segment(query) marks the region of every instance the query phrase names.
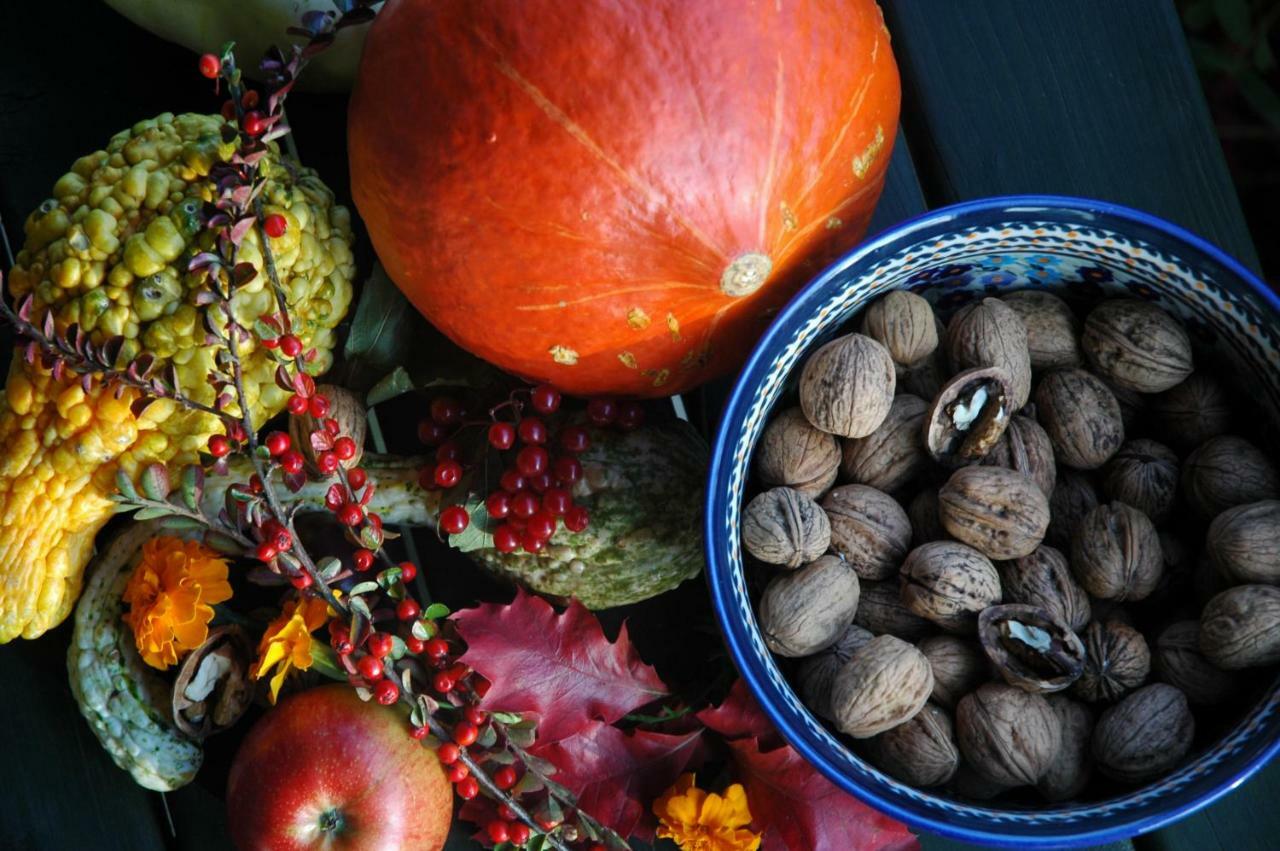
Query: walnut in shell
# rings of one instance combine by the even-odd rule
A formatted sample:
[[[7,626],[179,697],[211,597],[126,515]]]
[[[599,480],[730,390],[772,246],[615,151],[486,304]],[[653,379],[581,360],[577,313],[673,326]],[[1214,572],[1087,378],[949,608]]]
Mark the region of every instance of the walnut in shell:
[[[992,450],[1007,428],[1012,414],[1011,401],[1013,390],[1008,374],[998,367],[984,367],[959,373],[944,384],[930,406],[923,420],[922,442],[928,453],[935,461],[950,467],[964,466],[980,460]]]
[[[831,530],[831,546],[846,559],[860,577],[874,580],[893,576],[908,551],[911,535],[910,522],[905,512],[893,498],[874,488],[857,484],[839,486],[831,491],[822,502],[822,508],[828,517]]]
[[[930,700],[948,709],[953,709],[959,700],[990,678],[988,663],[980,647],[974,641],[951,635],[936,635],[922,640],[918,646],[929,662],[934,676],[934,687]]]
[[[949,534],[993,559],[1010,559],[1027,555],[1041,544],[1050,519],[1048,499],[1035,483],[1015,471],[1003,468],[979,466],[962,468],[954,472],[939,491],[939,508],[942,524]]]
[[[999,676],[1010,684],[1028,692],[1047,693],[1062,691],[1076,681],[1084,667],[1085,649],[1080,640],[1068,625],[1041,608],[1018,603],[992,606],[982,611],[978,623],[978,634],[983,649]]]
[[[1106,463],[1120,447],[1124,439],[1124,427],[1119,404],[1110,389],[1096,377],[1080,369],[1062,369],[1050,373],[1040,380],[1035,393],[1036,415],[1051,441],[1057,461],[1071,467],[1084,470],[1095,469]]]
[[[1239,689],[1239,675],[1221,669],[1212,664],[1200,651],[1200,622],[1193,620],[1185,620],[1172,623],[1160,633],[1155,643],[1153,665],[1158,678],[1176,687],[1184,693],[1191,705],[1212,706],[1226,702],[1235,696]]]
[[[862,581],[859,606],[855,614],[855,623],[877,635],[886,634],[913,641],[933,631],[933,624],[911,612],[902,602],[898,581],[894,579],[883,581]]]
[[[1020,414],[1013,417],[1005,431],[992,449],[980,462],[985,465],[997,466],[1015,470],[1033,481],[1047,497],[1051,496],[1056,485],[1057,473],[1052,444],[1043,428],[1031,417]]]
[[[1046,699],[1058,720],[1061,731],[1061,745],[1048,770],[1037,784],[1037,788],[1046,799],[1055,802],[1069,800],[1083,791],[1092,774],[1091,738],[1094,725],[1094,714],[1088,707],[1061,694],[1050,694]]]
[[[1199,637],[1201,651],[1212,664],[1227,671],[1272,665],[1280,662],[1280,587],[1253,584],[1231,587],[1213,597],[1202,612]]]
[[[1150,439],[1134,439],[1126,442],[1108,463],[1103,481],[1103,491],[1109,500],[1123,502],[1141,511],[1155,522],[1167,517],[1172,510],[1177,493],[1178,475],[1178,457],[1171,449]]]
[[[1008,602],[1021,603],[1042,608],[1077,632],[1082,629],[1091,619],[1091,608],[1088,595],[1074,579],[1067,559],[1060,551],[1043,543],[1035,551],[1018,559],[999,562],[996,566],[1000,577],[1004,600]]]
[[[1130,506],[1117,502],[1101,505],[1092,510],[1080,523],[1071,550],[1071,567],[1076,578],[1084,589],[1094,597],[1108,600],[1133,601],[1145,599],[1156,588],[1163,574],[1164,562],[1156,530],[1147,515]]]
[[[863,333],[884,345],[893,361],[905,367],[910,367],[921,362],[936,350],[939,342],[934,313],[929,302],[917,294],[904,290],[894,290],[879,298],[867,308],[863,321]]]
[[[1103,712],[1094,730],[1091,752],[1101,772],[1121,781],[1135,784],[1150,780],[1171,771],[1190,750],[1195,730],[1195,723],[1185,696],[1172,685],[1155,683],[1135,691],[1119,703]]]
[[[759,624],[767,646],[775,653],[788,657],[804,657],[820,651],[832,645],[852,622],[859,598],[858,577],[839,556],[827,555],[798,570],[777,575],[769,583],[762,595],[758,611]]]
[[[796,674],[796,683],[799,695],[807,707],[822,718],[833,721],[830,704],[831,689],[836,673],[852,656],[854,652],[873,638],[872,633],[851,623],[831,646],[803,661]]]
[[[1057,718],[1044,697],[1003,683],[986,683],[960,700],[956,712],[956,730],[959,747],[966,762],[990,781],[1008,787],[1034,785],[1047,773],[1061,745],[1061,729]]]
[[[352,437],[356,447],[355,455],[340,462],[343,468],[350,469],[358,466],[362,458],[367,428],[367,410],[362,397],[341,386],[326,384],[316,386],[316,393],[329,399],[330,407],[328,417],[338,421],[341,433]],[[323,430],[323,424],[309,413],[289,416],[289,429],[293,446],[302,451],[309,472],[314,475],[329,476],[316,466],[317,451],[313,446],[310,435],[318,429]]]
[[[1221,383],[1206,372],[1195,372],[1183,381],[1164,392],[1152,397],[1149,402],[1154,422],[1167,441],[1175,446],[1186,448],[1198,446],[1210,438],[1228,433],[1235,414],[1229,395]]]
[[[831,706],[838,730],[854,738],[869,738],[906,722],[924,707],[932,690],[933,678],[929,663],[918,649],[893,636],[880,635],[863,645],[836,675],[832,688]]]
[[[1026,329],[1031,368],[1041,370],[1082,365],[1082,355],[1078,344],[1079,323],[1069,306],[1057,296],[1042,290],[1023,290],[1003,296],[1001,300],[1014,310]]]
[[[1054,490],[1050,498],[1050,523],[1046,535],[1046,541],[1060,550],[1069,551],[1080,523],[1086,515],[1100,504],[1100,496],[1089,475],[1069,468],[1059,468]]]
[[[897,392],[904,392],[926,399],[933,399],[937,394],[950,373],[943,347],[939,346],[935,351],[917,364],[907,367],[897,365]],[[937,323],[939,337],[945,335],[941,322]]]
[[[840,470],[846,480],[876,488],[887,493],[895,492],[915,479],[929,467],[929,459],[922,440],[927,404],[921,398],[908,394],[899,394],[894,398],[889,412],[883,423],[867,437],[843,440],[843,457]]]
[[[945,539],[948,535],[942,526],[939,511],[938,493],[936,488],[929,487],[916,494],[908,506],[907,511],[912,531],[911,543],[913,547],[932,541]]]
[[[909,610],[951,632],[972,633],[976,625],[978,613],[1001,600],[1001,590],[998,574],[990,561],[980,552],[964,544],[951,541],[937,541],[922,545],[909,553],[901,566],[902,601]]]
[[[1086,317],[1080,346],[1097,373],[1118,386],[1142,393],[1156,393],[1167,390],[1185,379],[1192,373],[1193,363],[1190,339],[1180,322],[1154,304],[1134,299],[1114,299],[1101,302]]]
[[[1209,526],[1206,545],[1209,556],[1216,568],[1234,582],[1280,585],[1280,500],[1271,499],[1233,507],[1219,514]]]
[[[1089,702],[1112,702],[1146,682],[1151,666],[1151,655],[1146,641],[1136,629],[1117,620],[1093,621],[1084,631],[1083,638],[1086,655],[1083,673],[1072,689],[1072,695]]]
[[[175,725],[185,734],[196,740],[201,740],[231,727],[243,716],[252,701],[253,685],[250,679],[250,670],[254,657],[252,646],[244,629],[237,625],[226,625],[210,630],[204,643],[186,657],[178,671],[172,694],[172,709]]]
[[[948,324],[946,335],[946,351],[953,370],[957,372],[980,367],[999,367],[1007,373],[1013,389],[1013,395],[1010,401],[1013,411],[1019,410],[1027,403],[1031,388],[1031,366],[1026,329],[1017,313],[1000,299],[984,298],[964,306],[955,313]]]
[[[1280,498],[1280,474],[1265,453],[1245,439],[1231,435],[1222,435],[1208,440],[1192,452],[1184,462],[1181,477],[1182,492],[1188,504],[1207,520],[1232,507],[1263,500]]]
[[[869,436],[881,424],[889,412],[896,386],[895,368],[887,350],[879,342],[860,334],[850,334],[829,342],[810,355],[802,371],[799,388],[800,401],[804,414],[814,426],[825,432],[849,438]]]
[[[923,788],[941,785],[949,781],[959,767],[960,757],[954,736],[953,722],[946,710],[928,703],[921,711],[908,721],[877,736],[869,741],[873,762],[888,774],[910,785]]]
[[[794,569],[813,561],[827,551],[831,538],[831,530],[827,516],[814,500],[788,487],[777,487],[757,495],[747,506],[743,517],[742,544],[748,553],[762,561]]]
[[[761,481],[768,486],[787,486],[813,499],[817,499],[831,487],[837,477],[841,456],[839,442],[834,436],[813,427],[798,407],[784,411],[771,421],[762,434],[756,457],[756,466]]]

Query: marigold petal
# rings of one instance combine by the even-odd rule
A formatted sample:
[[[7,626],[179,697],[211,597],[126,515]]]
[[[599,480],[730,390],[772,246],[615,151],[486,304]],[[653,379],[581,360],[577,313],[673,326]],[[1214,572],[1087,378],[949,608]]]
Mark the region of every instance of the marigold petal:
[[[735,828],[750,825],[752,818],[744,787],[740,784],[733,784],[725,790],[724,799],[728,805],[729,813],[726,824]]]

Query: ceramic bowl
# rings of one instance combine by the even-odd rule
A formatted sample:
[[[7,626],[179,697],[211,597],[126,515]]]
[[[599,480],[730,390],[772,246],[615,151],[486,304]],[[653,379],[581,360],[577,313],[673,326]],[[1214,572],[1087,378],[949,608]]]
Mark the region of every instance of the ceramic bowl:
[[[822,273],[787,305],[759,342],[733,388],[715,444],[705,517],[709,581],[717,617],[741,675],[786,740],[838,786],[914,827],[965,840],[1012,847],[1098,844],[1156,829],[1205,806],[1245,781],[1280,749],[1280,684],[1275,684],[1223,739],[1193,754],[1176,772],[1125,794],[1103,800],[1019,809],[971,803],[904,785],[864,762],[802,704],[763,642],[748,589],[740,543],[740,514],[752,471],[753,450],[776,404],[794,389],[798,369],[809,352],[851,327],[851,319],[876,297],[894,288],[907,288],[929,299],[942,314],[978,296],[1034,287],[1091,299],[1121,295],[1152,301],[1183,320],[1201,352],[1229,370],[1275,424],[1280,415],[1280,300],[1259,278],[1205,240],[1156,217],[1108,203],[1063,197],[1017,196],[970,202],[931,212],[869,240]]]

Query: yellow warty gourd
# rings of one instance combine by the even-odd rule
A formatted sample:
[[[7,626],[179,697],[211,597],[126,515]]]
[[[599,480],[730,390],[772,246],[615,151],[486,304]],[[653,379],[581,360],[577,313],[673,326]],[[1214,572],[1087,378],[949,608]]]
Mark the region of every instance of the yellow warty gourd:
[[[156,357],[156,371],[173,363],[183,394],[209,406],[215,399],[206,378],[216,349],[205,342],[204,312],[219,307],[199,304],[193,294],[197,279],[186,271],[189,258],[213,247],[213,234],[201,226],[201,210],[215,195],[209,169],[234,154],[234,144],[222,142],[220,116],[162,114],[115,135],[105,149],[78,159],[25,224],[25,242],[7,283],[15,300],[34,293],[33,319],[38,323],[51,311],[60,332],[75,323],[97,343],[123,335],[120,364],[146,352]],[[146,463],[190,463],[221,424],[215,417],[162,400],[133,416],[134,389],[120,395],[96,383],[86,392],[75,375],[60,382],[38,364],[29,366],[18,352],[14,358],[0,403],[0,642],[39,635],[61,622],[73,607],[96,534],[113,513],[112,493],[117,469],[132,475]],[[288,229],[269,244],[289,305],[295,335],[319,353],[310,368],[320,374],[331,364],[335,328],[349,308],[354,271],[349,214],[314,173],[283,157],[274,146],[263,162],[265,212],[283,214]],[[288,395],[273,382],[277,360],[250,341],[242,346],[245,389],[255,424],[282,410]],[[258,267],[258,276],[233,296],[232,309],[239,322],[252,328],[255,318],[275,312],[274,296],[263,266],[263,248],[255,228],[242,242],[238,259]]]

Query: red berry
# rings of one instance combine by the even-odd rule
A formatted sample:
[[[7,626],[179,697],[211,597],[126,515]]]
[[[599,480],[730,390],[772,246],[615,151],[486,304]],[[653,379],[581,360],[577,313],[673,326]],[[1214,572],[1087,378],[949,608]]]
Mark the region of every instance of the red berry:
[[[560,407],[561,395],[554,387],[545,384],[535,387],[531,392],[531,401],[534,409],[543,414],[552,414]]]
[[[254,494],[261,494],[264,492],[265,488],[263,481],[259,475],[255,474],[250,477],[249,486],[250,492]]]
[[[348,655],[354,651],[354,647],[350,639],[349,629],[343,624],[332,622],[329,627],[330,635],[330,643],[332,647],[338,655],[344,656]]]
[[[449,651],[449,646],[447,640],[440,638],[434,638],[427,641],[426,648],[427,655],[432,658],[441,659],[447,656]]]
[[[374,553],[367,549],[358,549],[353,555],[353,563],[357,571],[363,572],[368,570],[372,567],[374,560]]]
[[[571,485],[580,479],[582,475],[582,463],[575,457],[563,456],[556,459],[553,469],[553,473],[558,482],[564,485]]]
[[[302,472],[304,465],[304,459],[301,453],[296,450],[291,449],[284,452],[280,457],[280,463],[283,470],[289,474],[296,474]]]
[[[228,121],[234,121],[236,117],[236,108],[234,102],[230,100],[223,101],[220,111],[221,116]]]
[[[227,436],[218,434],[210,437],[208,443],[208,449],[210,454],[217,458],[224,457],[230,453],[231,449],[231,442]]]
[[[486,510],[490,517],[497,519],[501,519],[506,517],[510,510],[511,500],[511,496],[503,491],[498,491],[489,495],[485,502]]]
[[[458,460],[461,456],[461,449],[458,443],[452,440],[449,440],[439,445],[435,454],[437,462],[453,460]]]
[[[227,433],[230,439],[236,442],[243,442],[247,440],[248,436],[243,426],[239,422],[235,422],[228,425]]]
[[[479,735],[479,731],[476,725],[463,721],[454,726],[452,736],[453,740],[460,746],[465,747],[475,743]]]
[[[538,493],[542,493],[551,488],[554,482],[549,472],[544,472],[530,478],[529,483],[530,488]]]
[[[509,832],[511,842],[517,846],[523,846],[529,841],[531,832],[528,826],[523,823],[514,823]]]
[[[547,436],[547,429],[545,423],[538,417],[524,417],[519,423],[517,431],[521,441],[527,444],[540,445],[546,442]]]
[[[507,804],[503,803],[498,806],[497,810],[499,817],[508,821],[514,821],[519,817]]]
[[[278,550],[283,552],[291,549],[293,542],[291,534],[286,530],[282,528],[275,532],[271,539]]]
[[[402,599],[397,605],[396,610],[397,617],[403,621],[410,621],[416,619],[420,613],[420,606],[416,601],[410,598]]]
[[[522,545],[525,552],[532,554],[537,554],[545,549],[547,539],[536,534],[531,530],[526,530],[522,537]]]
[[[479,794],[480,788],[478,783],[474,777],[467,777],[457,784],[456,789],[458,796],[465,800],[470,800],[475,798]]]
[[[499,483],[500,487],[505,491],[513,494],[526,488],[527,484],[525,479],[517,470],[509,469],[503,473]]]
[[[424,651],[426,642],[423,640],[413,636],[411,636],[405,639],[406,647],[409,652],[416,655],[420,654]]]
[[[539,510],[529,518],[526,534],[532,534],[546,542],[555,532],[557,522],[555,517],[545,510]]]
[[[519,451],[516,460],[516,467],[521,475],[529,477],[535,476],[545,471],[548,466],[549,457],[546,449],[540,446],[526,446]]]
[[[449,460],[437,464],[433,476],[435,482],[439,487],[446,488],[450,488],[458,484],[462,476],[463,471],[461,466],[457,461]]]
[[[289,581],[297,590],[304,590],[312,585],[313,581],[310,574],[303,572],[291,576]]]
[[[327,417],[331,408],[331,403],[327,396],[317,395],[310,400],[309,406],[309,410],[312,416],[318,419]]]
[[[447,534],[454,535],[459,534],[466,529],[470,521],[467,511],[461,505],[452,505],[442,511],[440,517],[440,527]]]
[[[410,736],[415,740],[420,740],[426,737],[429,732],[428,727],[423,726],[411,728]]]
[[[319,454],[316,459],[316,465],[320,472],[326,476],[335,472],[339,466],[340,462],[336,454],[331,451],[324,451]]]
[[[597,398],[589,401],[587,407],[587,415],[591,422],[599,426],[606,426],[611,424],[617,416],[618,412],[617,404],[612,399],[604,398]]]
[[[430,407],[431,418],[437,423],[448,426],[456,424],[462,419],[462,407],[460,402],[452,397],[440,396],[432,400]]]
[[[396,682],[388,677],[377,682],[374,690],[375,696],[378,702],[383,705],[389,705],[393,704],[399,699],[400,689]]]
[[[625,431],[632,431],[644,424],[644,408],[637,402],[623,402],[620,407],[616,424],[619,429]]]
[[[431,446],[436,446],[448,438],[450,431],[447,427],[430,419],[423,419],[418,426],[418,438],[424,445]]]
[[[516,517],[524,519],[530,518],[538,510],[539,502],[538,498],[533,494],[527,491],[521,491],[511,498],[510,503],[510,511]]]
[[[460,750],[455,743],[447,742],[440,745],[437,751],[437,756],[440,762],[445,765],[451,765],[457,762],[460,755]]]
[[[561,488],[550,488],[543,494],[542,503],[544,510],[556,517],[564,516],[573,505],[571,496],[568,491]]]
[[[417,567],[411,562],[401,562],[398,566],[401,571],[401,581],[407,583],[413,581],[417,575]]]
[[[340,436],[334,442],[333,452],[340,461],[348,461],[355,457],[357,450],[357,446],[353,438],[346,436]]]
[[[265,439],[265,445],[272,456],[279,456],[289,449],[291,445],[291,437],[285,432],[275,431],[268,434]]]
[[[290,358],[295,357],[301,353],[303,347],[299,338],[291,334],[283,335],[279,340],[279,346],[281,353]]]
[[[378,680],[382,676],[383,670],[383,666],[379,659],[371,655],[365,655],[358,660],[357,665],[357,669],[362,677],[371,682]]]
[[[585,530],[589,524],[589,514],[586,508],[579,506],[575,506],[568,511],[563,520],[565,526],[570,532],[579,533]]]
[[[504,843],[508,841],[509,837],[509,830],[506,821],[497,820],[489,823],[486,828],[487,836],[495,843]]]
[[[511,423],[503,422],[495,422],[490,427],[488,433],[488,440],[491,446],[498,450],[508,450],[514,443],[516,432],[515,428]]]
[[[499,789],[506,790],[511,788],[517,783],[517,777],[514,768],[510,766],[504,766],[496,771],[493,776],[493,780]]]
[[[560,445],[565,451],[576,454],[586,451],[590,445],[589,435],[586,429],[580,426],[569,426],[561,431],[559,441]]]
[[[346,489],[339,484],[335,483],[326,491],[325,498],[325,505],[331,511],[335,512],[341,509],[348,502]]]
[[[353,527],[358,526],[364,517],[363,509],[358,504],[350,503],[340,510],[337,516],[338,521],[346,526]]]
[[[286,233],[288,225],[287,221],[283,215],[274,213],[267,216],[263,222],[263,229],[267,236],[274,239],[281,237]]]
[[[214,79],[218,77],[220,73],[222,64],[219,57],[211,53],[207,53],[202,55],[199,59],[198,65],[201,75],[209,79]]]
[[[337,437],[341,431],[341,427],[339,423],[336,419],[330,417],[323,420],[324,431],[332,437]]]
[[[467,705],[464,710],[464,717],[468,722],[477,726],[483,725],[487,720],[488,717],[485,711],[474,705]]]
[[[372,632],[367,639],[367,648],[370,654],[375,657],[380,659],[389,655],[394,647],[394,640],[391,634],[383,632]]]
[[[246,109],[253,109],[258,105],[260,98],[259,93],[255,90],[249,89],[244,92],[241,98],[241,104]]]
[[[469,776],[469,769],[463,764],[455,762],[446,773],[449,780],[453,783],[458,783]]]
[[[274,544],[268,541],[264,541],[263,543],[259,544],[256,550],[256,555],[259,560],[265,562],[269,562],[275,559],[278,555],[278,551]]]
[[[347,472],[347,477],[349,485],[353,490],[358,490],[364,487],[367,482],[367,474],[365,470],[361,468],[353,468]]]
[[[289,398],[286,407],[289,413],[296,416],[300,416],[306,413],[308,409],[309,401],[305,396],[295,394]]]
[[[245,113],[243,120],[243,128],[245,133],[252,137],[260,136],[266,129],[266,124],[262,115],[257,111],[250,111]]]
[[[496,529],[494,533],[494,546],[499,552],[508,553],[515,551],[520,546],[520,535],[510,524],[503,524]]]
[[[433,680],[433,686],[436,691],[442,694],[446,694],[451,691],[456,685],[456,681],[444,671],[436,674]]]

